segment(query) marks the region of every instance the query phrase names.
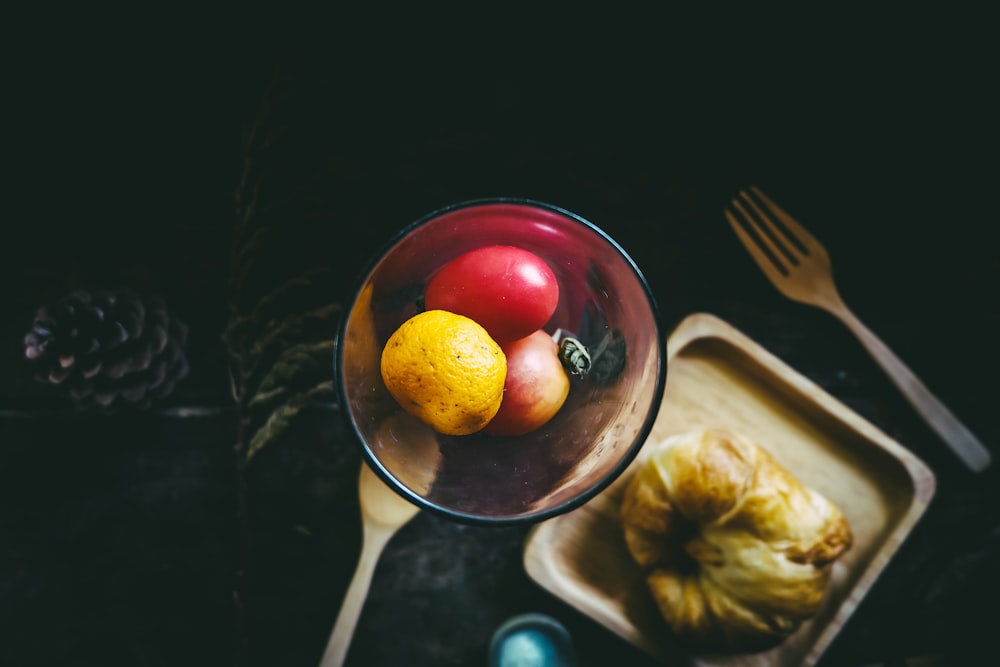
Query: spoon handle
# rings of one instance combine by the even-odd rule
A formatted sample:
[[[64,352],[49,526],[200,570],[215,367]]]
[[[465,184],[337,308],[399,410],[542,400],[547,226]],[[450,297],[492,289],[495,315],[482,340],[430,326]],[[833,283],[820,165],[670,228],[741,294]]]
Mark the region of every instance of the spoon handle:
[[[343,665],[365,600],[368,593],[376,565],[383,550],[393,533],[391,530],[381,530],[367,525],[364,529],[364,539],[358,564],[344,598],[319,667],[339,667]]]

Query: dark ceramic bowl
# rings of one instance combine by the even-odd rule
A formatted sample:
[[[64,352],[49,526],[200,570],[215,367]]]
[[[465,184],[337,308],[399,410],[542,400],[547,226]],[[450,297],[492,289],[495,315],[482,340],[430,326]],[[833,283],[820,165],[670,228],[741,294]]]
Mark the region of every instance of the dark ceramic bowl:
[[[406,227],[378,254],[361,275],[341,322],[335,360],[335,372],[342,410],[360,444],[364,458],[388,485],[423,509],[466,523],[498,525],[535,522],[569,511],[588,500],[616,479],[633,459],[653,426],[662,398],[666,374],[665,338],[655,301],[641,272],[623,249],[598,227],[577,215],[548,204],[522,199],[494,199],[465,202],[434,212]],[[386,340],[400,324],[419,311],[424,283],[439,267],[466,251],[492,244],[515,245],[532,251],[548,262],[560,283],[560,302],[545,330],[557,337],[567,333],[584,344],[593,357],[590,373],[572,379],[569,397],[555,417],[536,431],[517,437],[440,435],[401,409],[385,388],[380,375],[380,355]]]

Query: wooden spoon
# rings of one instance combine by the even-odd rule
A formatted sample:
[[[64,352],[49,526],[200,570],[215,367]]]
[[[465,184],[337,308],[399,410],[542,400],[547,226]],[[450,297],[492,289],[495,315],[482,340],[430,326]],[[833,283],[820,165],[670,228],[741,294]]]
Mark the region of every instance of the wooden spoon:
[[[393,491],[376,475],[366,463],[362,462],[359,478],[359,496],[362,519],[363,539],[361,552],[357,568],[348,588],[319,667],[339,667],[343,664],[364,602],[367,596],[377,562],[386,544],[397,531],[417,514],[419,508]]]

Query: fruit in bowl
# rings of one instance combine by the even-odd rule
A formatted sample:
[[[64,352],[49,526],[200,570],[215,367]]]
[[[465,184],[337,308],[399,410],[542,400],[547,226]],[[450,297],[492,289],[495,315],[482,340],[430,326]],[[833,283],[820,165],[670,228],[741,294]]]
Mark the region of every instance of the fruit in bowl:
[[[443,435],[466,435],[481,431],[486,435],[519,436],[534,430],[548,422],[562,408],[571,387],[553,336],[542,329],[557,307],[559,290],[555,275],[545,261],[532,252],[515,246],[491,245],[466,252],[443,266],[429,281],[424,293],[424,310],[405,321],[388,339],[381,357],[382,380],[399,405]]]
[[[445,264],[428,282],[424,296],[425,308],[444,310],[467,316],[482,325],[496,341],[503,343],[522,338],[543,327],[551,317],[559,301],[559,286],[555,275],[547,263],[536,254],[522,248],[506,245],[489,245],[469,251]]]
[[[540,329],[525,337],[502,345],[507,361],[507,368],[503,399],[498,412],[482,431],[490,435],[515,436],[524,434],[539,428],[555,416],[566,400],[570,389],[569,376],[558,356],[558,347],[551,335]]]
[[[381,357],[381,374],[386,387],[403,409],[417,417],[440,433],[451,435],[465,435],[479,431],[494,417],[500,407],[507,370],[506,358],[501,348],[479,324],[464,316],[441,310],[426,310],[408,319],[388,339]]]

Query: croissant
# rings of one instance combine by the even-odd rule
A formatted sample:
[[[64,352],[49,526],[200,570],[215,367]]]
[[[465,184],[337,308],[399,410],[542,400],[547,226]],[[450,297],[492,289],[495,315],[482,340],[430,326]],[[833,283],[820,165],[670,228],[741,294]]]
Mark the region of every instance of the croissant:
[[[851,528],[839,508],[819,493],[804,486],[759,446],[741,434],[709,429],[668,439],[642,464],[626,487],[620,514],[629,553],[646,573],[646,581],[660,612],[678,639],[697,646],[756,652],[780,643],[820,609],[833,562],[852,546]]]

